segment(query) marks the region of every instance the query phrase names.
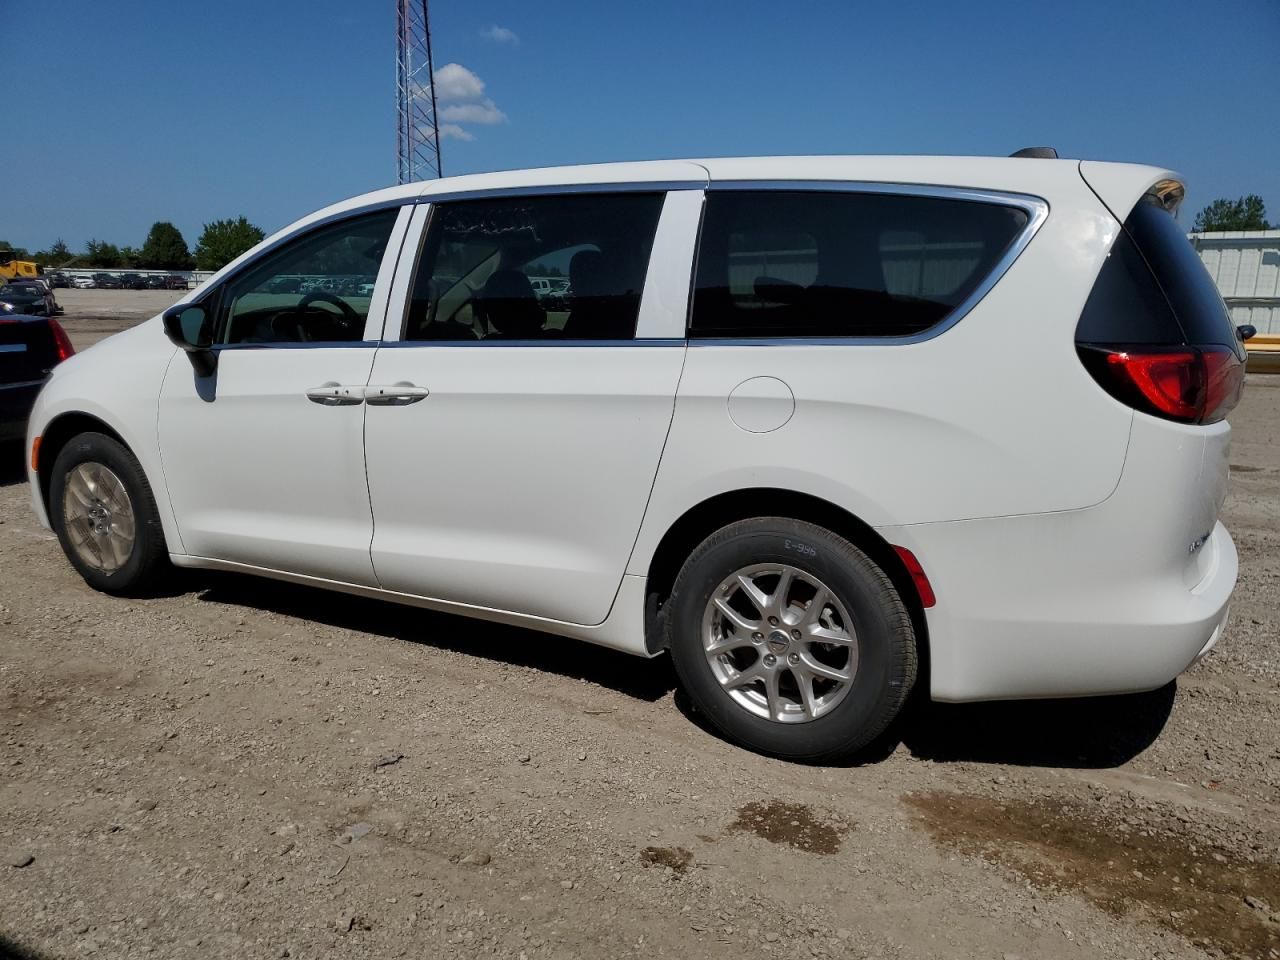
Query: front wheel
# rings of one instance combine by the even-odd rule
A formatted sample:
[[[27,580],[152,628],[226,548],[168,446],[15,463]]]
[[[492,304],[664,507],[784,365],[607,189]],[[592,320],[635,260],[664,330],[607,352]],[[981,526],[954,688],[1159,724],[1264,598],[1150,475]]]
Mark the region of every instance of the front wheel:
[[[856,546],[817,525],[784,518],[756,518],[722,528],[693,551],[677,578],[665,617],[668,644],[680,682],[696,707],[728,738],[756,751],[807,762],[831,761],[853,754],[880,735],[899,712],[916,679],[917,651],[911,617],[888,576]]]
[[[104,434],[91,432],[78,435],[61,449],[54,461],[50,487],[49,506],[51,522],[66,556],[89,585],[103,592],[126,595],[144,593],[155,586],[166,566],[167,552],[154,496],[137,459],[124,445]]]

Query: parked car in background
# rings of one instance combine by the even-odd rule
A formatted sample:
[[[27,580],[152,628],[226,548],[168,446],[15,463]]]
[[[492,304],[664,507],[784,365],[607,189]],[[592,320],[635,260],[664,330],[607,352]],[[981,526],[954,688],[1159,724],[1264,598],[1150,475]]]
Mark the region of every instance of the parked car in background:
[[[272,293],[282,294],[283,293],[295,293],[299,291],[301,287],[301,281],[295,277],[282,277],[274,280],[269,284],[268,291]]]
[[[44,295],[46,299],[46,305],[49,307],[50,315],[59,314],[63,312],[61,307],[57,304],[56,297],[53,291],[53,285],[47,277],[42,276],[34,278],[25,278],[16,282],[32,285],[39,289]]]
[[[146,285],[147,289],[164,289],[166,284],[167,279],[165,275],[159,274],[150,274],[145,277]]]
[[[0,318],[6,314],[17,315],[52,316],[56,311],[51,295],[37,284],[21,281],[13,281],[0,288]]]
[[[189,283],[186,277],[176,274],[170,274],[165,279],[165,288],[172,290],[185,290],[189,288]]]
[[[65,332],[56,319],[31,316],[0,314],[0,441],[10,441],[24,436],[29,413],[44,382],[52,368],[75,353]]]
[[[86,277],[78,274],[71,279],[72,286],[77,289],[92,289],[96,287],[97,283],[93,277]]]
[[[103,272],[93,274],[93,279],[95,283],[96,287],[103,289],[122,289],[122,281],[115,275]]]
[[[134,272],[129,272],[121,275],[120,280],[122,289],[139,290],[147,289],[148,285],[146,277]]]
[[[53,288],[68,288],[72,285],[70,279],[67,275],[60,272],[52,272],[45,275]]]
[[[761,752],[815,763],[849,756],[883,733],[919,682],[938,701],[1086,696],[1159,689],[1210,651],[1222,635],[1237,574],[1237,551],[1219,516],[1228,481],[1229,414],[1243,391],[1245,349],[1216,288],[1174,217],[1184,192],[1177,174],[1155,167],[1059,159],[910,157],[775,157],[620,164],[488,174],[407,184],[324,209],[267,239],[168,310],[56,369],[35,405],[27,436],[33,508],[87,583],[110,594],[144,592],[168,565],[246,572],[559,633],[646,657],[667,651],[690,703],[722,735]],[[548,315],[532,284],[546,262],[568,262],[568,315]],[[342,283],[360,273],[378,277],[372,298],[342,296]],[[296,293],[262,296],[278,278],[309,277]]]

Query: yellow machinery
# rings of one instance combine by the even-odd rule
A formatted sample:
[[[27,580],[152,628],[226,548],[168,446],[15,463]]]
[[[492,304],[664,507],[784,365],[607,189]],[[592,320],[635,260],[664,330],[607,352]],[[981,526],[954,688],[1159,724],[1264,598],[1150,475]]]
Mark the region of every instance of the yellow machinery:
[[[38,268],[35,262],[12,259],[7,258],[8,251],[0,251],[0,281],[5,282],[22,278],[34,278],[38,276]]]

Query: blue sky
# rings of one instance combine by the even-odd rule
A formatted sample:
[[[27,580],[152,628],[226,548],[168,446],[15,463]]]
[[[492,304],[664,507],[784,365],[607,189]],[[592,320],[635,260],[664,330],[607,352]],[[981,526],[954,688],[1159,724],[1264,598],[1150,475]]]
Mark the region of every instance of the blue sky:
[[[1054,144],[1064,156],[1151,162],[1173,167],[1188,176],[1190,213],[1218,195],[1262,194],[1272,220],[1280,219],[1280,7],[1278,0],[1015,2],[855,2],[648,0],[638,3],[433,0],[432,15],[436,68],[458,63],[451,77],[462,136],[443,141],[445,173],[624,159],[789,153],[918,153],[1003,154],[1024,145]],[[194,11],[166,0],[41,0],[19,31],[6,30],[4,62],[11,111],[0,144],[0,166],[8,175],[0,238],[35,250],[61,236],[76,250],[89,238],[139,246],[153,220],[173,220],[193,245],[204,221],[244,214],[269,232],[326,203],[395,182],[394,0],[217,0]]]

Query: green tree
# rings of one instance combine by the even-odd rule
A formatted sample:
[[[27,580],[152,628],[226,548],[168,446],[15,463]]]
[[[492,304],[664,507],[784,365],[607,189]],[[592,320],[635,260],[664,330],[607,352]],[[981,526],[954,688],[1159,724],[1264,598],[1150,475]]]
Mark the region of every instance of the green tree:
[[[121,251],[116,245],[91,239],[87,243],[84,258],[86,266],[108,268],[119,268],[122,263]]]
[[[140,267],[142,263],[141,252],[136,248],[129,246],[125,246],[120,249],[121,264],[126,267],[131,268],[136,268]]]
[[[0,263],[6,263],[11,260],[29,260],[30,256],[28,252],[25,248],[13,246],[6,241],[0,240]]]
[[[72,259],[74,255],[60,236],[48,250],[38,251],[34,254],[34,259],[44,267],[57,268]]]
[[[1213,201],[1196,215],[1193,225],[1194,232],[1263,230],[1271,228],[1266,219],[1264,200],[1259,195],[1248,195],[1235,200],[1221,198]]]
[[[141,250],[141,262],[144,267],[171,270],[181,270],[190,269],[192,262],[191,254],[181,232],[170,222],[156,222],[152,226]]]
[[[242,216],[234,220],[220,220],[205,224],[194,252],[197,270],[215,270],[219,269],[261,241],[265,235],[262,230]]]

